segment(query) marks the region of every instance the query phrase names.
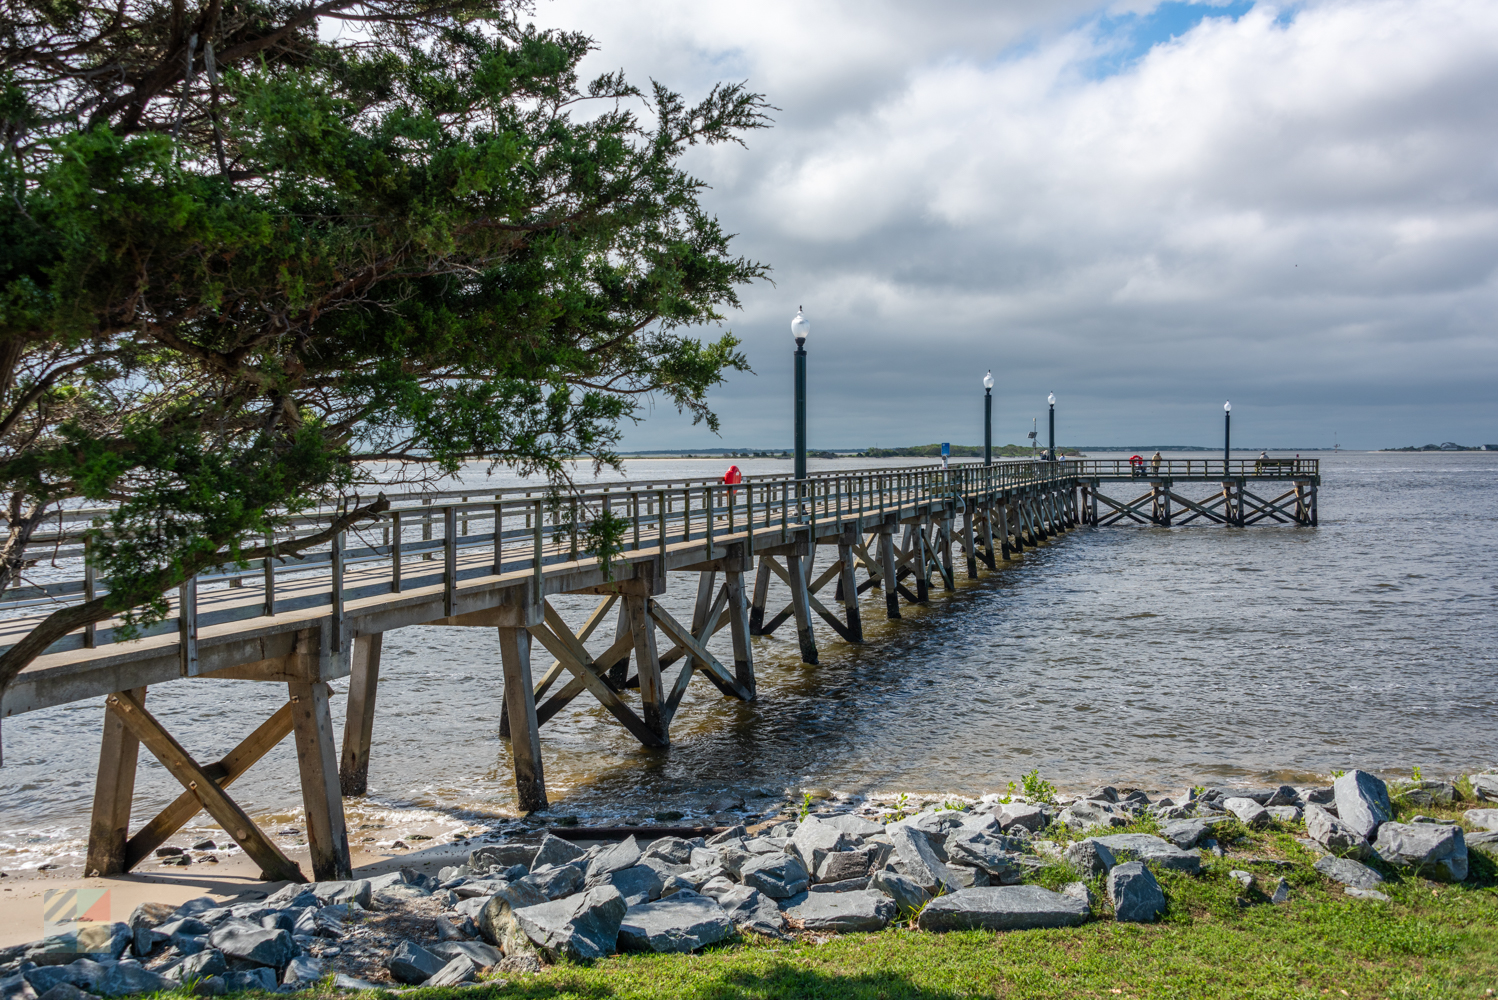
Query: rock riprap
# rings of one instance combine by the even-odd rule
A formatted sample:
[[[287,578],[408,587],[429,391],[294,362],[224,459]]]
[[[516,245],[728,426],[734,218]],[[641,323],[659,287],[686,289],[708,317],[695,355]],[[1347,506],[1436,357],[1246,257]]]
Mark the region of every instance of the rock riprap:
[[[916,924],[923,930],[936,931],[979,929],[996,931],[1071,926],[1085,922],[1089,913],[1089,907],[1080,900],[1033,885],[965,889],[933,899],[921,912]]]

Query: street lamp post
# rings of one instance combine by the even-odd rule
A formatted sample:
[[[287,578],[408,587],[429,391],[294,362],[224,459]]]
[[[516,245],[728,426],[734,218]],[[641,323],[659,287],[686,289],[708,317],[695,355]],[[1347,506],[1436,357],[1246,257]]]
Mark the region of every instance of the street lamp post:
[[[1049,414],[1049,461],[1056,461],[1055,438],[1055,393],[1048,394]]]
[[[1231,403],[1228,401],[1224,403],[1224,415],[1225,419],[1224,430],[1224,475],[1229,475],[1230,447],[1230,437]]]
[[[982,380],[985,390],[985,402],[984,462],[986,466],[992,466],[992,402],[991,391],[995,382],[990,369]]]
[[[794,357],[795,380],[794,397],[794,474],[796,481],[805,480],[807,476],[806,409],[806,356],[805,343],[811,327],[802,312],[802,308],[798,305],[798,312],[791,322],[791,328],[796,345]]]

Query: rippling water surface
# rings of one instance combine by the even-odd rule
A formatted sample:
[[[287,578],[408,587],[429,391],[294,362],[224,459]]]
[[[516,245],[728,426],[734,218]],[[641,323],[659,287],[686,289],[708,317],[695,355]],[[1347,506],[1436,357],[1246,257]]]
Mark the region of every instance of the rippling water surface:
[[[886,624],[878,590],[863,603],[867,645],[850,647],[820,627],[821,665],[800,664],[792,627],[754,641],[759,698],[744,705],[695,680],[674,722],[669,750],[642,749],[591,699],[581,698],[542,729],[545,770],[556,813],[587,817],[697,806],[718,792],[817,786],[857,792],[980,793],[995,790],[1032,768],[1064,788],[1103,779],[1174,789],[1188,783],[1306,778],[1349,767],[1433,776],[1495,763],[1495,637],[1498,633],[1498,453],[1352,454],[1324,455],[1319,528],[1279,526],[1079,529],[1003,568]],[[497,735],[502,681],[493,630],[421,627],[386,635],[369,798],[350,810],[386,823],[500,814],[514,810],[509,752]],[[0,849],[12,869],[75,855],[86,829],[103,705],[91,701],[7,720],[0,783]],[[199,760],[215,760],[280,704],[285,689],[251,682],[185,681],[151,690],[150,707]],[[293,817],[300,797],[289,738],[235,786],[235,798],[260,817]],[[136,823],[146,820],[180,789],[143,750]],[[717,474],[725,461],[631,462],[631,478]],[[678,573],[664,601],[679,619],[690,615],[695,579]],[[569,598],[558,605],[576,625],[592,599]],[[746,474],[785,471],[786,462],[741,462]],[[347,680],[336,683],[335,722],[340,729]],[[713,645],[728,657],[726,629]]]

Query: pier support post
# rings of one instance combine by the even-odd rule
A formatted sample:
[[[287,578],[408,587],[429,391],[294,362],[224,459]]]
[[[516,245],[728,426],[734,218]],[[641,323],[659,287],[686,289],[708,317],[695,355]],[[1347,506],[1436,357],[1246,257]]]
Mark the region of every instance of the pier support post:
[[[798,550],[787,555],[787,569],[790,580],[791,602],[795,620],[802,661],[813,666],[819,662],[811,620],[810,598],[807,577],[810,556],[802,556]]]
[[[366,795],[383,634],[374,634],[355,637],[352,645],[350,678],[340,766],[341,793],[346,796]]]
[[[647,595],[627,594],[624,598],[632,632],[642,706],[642,716],[645,726],[657,735],[666,746],[669,742],[667,710],[655,633],[655,624],[649,614],[647,603],[651,598]]]
[[[907,528],[907,537],[910,543],[909,548],[915,578],[917,603],[924,604],[928,602],[930,589],[929,572],[930,566],[928,553],[927,530],[929,519],[928,514],[922,514],[919,521]]]
[[[499,626],[498,631],[503,672],[505,709],[510,723],[511,745],[519,808],[525,813],[547,808],[547,803],[531,668],[531,635],[524,626]]]
[[[967,577],[971,580],[976,580],[978,575],[977,564],[977,557],[974,526],[974,506],[972,501],[965,501],[962,517],[962,543],[966,560]]]
[[[954,521],[953,512],[950,508],[945,508],[938,526],[938,537],[940,541],[940,570],[943,580],[943,589],[948,592],[955,590],[954,567],[952,552],[953,538],[953,525]]]
[[[317,678],[288,682],[293,724],[314,881],[338,881],[352,878],[352,870],[339,776],[339,764],[333,736],[327,685]]]
[[[839,578],[841,597],[845,611],[845,623],[852,641],[857,642],[864,642],[858,600],[858,590],[854,568],[854,551],[852,545],[852,540],[855,533],[851,528],[843,532],[838,541],[838,553],[841,563]]]
[[[126,848],[138,759],[140,741],[114,709],[106,705],[84,875],[113,876],[127,871]],[[141,704],[145,700],[147,689],[143,687],[130,692]]]
[[[762,635],[771,571],[767,557],[761,556],[759,560],[749,618],[750,635]]]
[[[1000,544],[1002,557],[1007,562],[1012,558],[1013,554],[1019,551],[1020,547],[1017,541],[1018,535],[1017,531],[1011,531],[1008,512],[1009,508],[1007,502],[1002,502],[994,508],[999,518],[1000,526]],[[1016,539],[1013,549],[1011,549],[1011,534]]]
[[[727,604],[734,656],[735,680],[753,696],[756,690],[748,612],[748,603],[746,599],[745,574],[741,571],[726,571],[725,576],[725,585],[727,589]]]
[[[879,527],[877,535],[878,555],[881,576],[883,581],[882,588],[886,602],[886,616],[888,620],[897,620],[901,617],[899,609],[898,565],[895,555],[894,530],[892,525],[884,524]]]

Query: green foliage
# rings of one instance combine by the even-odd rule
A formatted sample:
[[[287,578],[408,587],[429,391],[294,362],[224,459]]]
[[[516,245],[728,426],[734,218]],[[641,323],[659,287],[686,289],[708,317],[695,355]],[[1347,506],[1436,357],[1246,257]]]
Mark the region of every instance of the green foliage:
[[[1029,801],[1037,803],[1055,803],[1056,789],[1053,784],[1041,779],[1037,768],[1022,777],[1024,795]]]
[[[886,810],[880,818],[883,823],[897,822],[906,818],[908,814],[909,802],[908,794],[902,792],[897,797],[895,807],[891,810]]]
[[[695,105],[657,83],[642,91],[612,73],[584,83],[577,69],[593,45],[584,34],[523,26],[505,6],[429,0],[372,0],[357,7],[368,33],[356,41],[325,41],[304,8],[264,2],[180,10],[128,0],[125,20],[85,7],[60,19],[52,6],[34,0],[9,7],[8,64],[0,104],[14,157],[0,158],[0,480],[14,512],[0,588],[19,574],[29,533],[60,503],[119,505],[93,549],[111,595],[94,618],[125,613],[127,629],[165,614],[163,592],[202,568],[243,564],[245,543],[303,510],[390,483],[428,483],[476,462],[567,485],[569,458],[616,466],[619,427],[655,397],[717,430],[706,394],[747,362],[731,331],[703,339],[694,328],[720,325],[743,285],[766,275],[765,266],[731,254],[728,234],[698,204],[703,184],[679,166],[689,146],[733,142],[768,123],[766,102],[740,85],[716,85]],[[606,513],[576,525],[588,549],[610,568],[622,527]],[[193,73],[184,79],[181,17],[196,18]],[[0,659],[0,687],[24,664],[18,652]],[[211,75],[206,44],[219,54]]]
[[[798,817],[798,821],[803,821],[810,815],[813,798],[810,792],[803,792],[803,796]]]

